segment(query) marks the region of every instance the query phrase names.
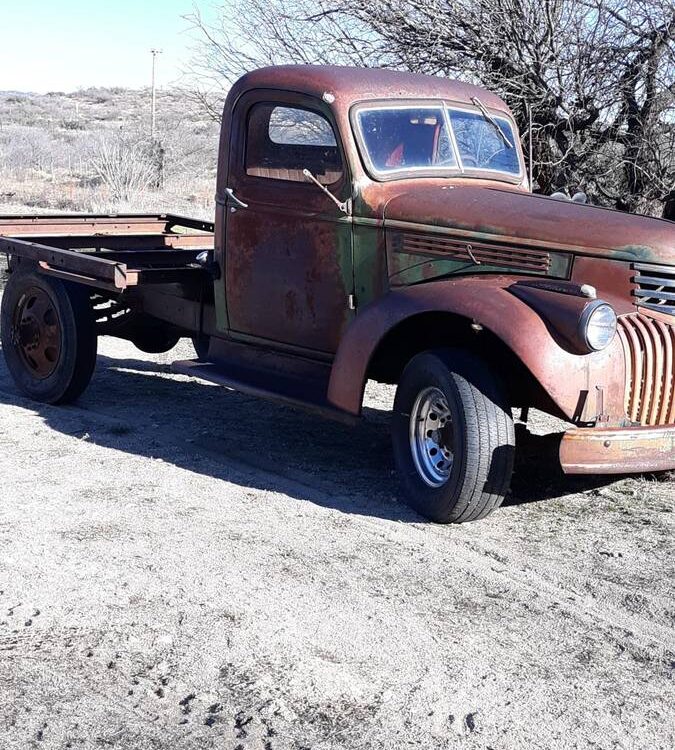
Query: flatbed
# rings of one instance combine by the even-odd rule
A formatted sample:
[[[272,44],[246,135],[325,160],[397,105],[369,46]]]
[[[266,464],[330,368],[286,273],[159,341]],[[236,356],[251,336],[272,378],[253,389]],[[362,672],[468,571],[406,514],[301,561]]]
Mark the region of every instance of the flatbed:
[[[20,257],[39,266],[42,273],[112,292],[119,292],[134,286],[182,281],[191,272],[204,270],[197,260],[200,253],[213,251],[215,224],[172,214],[55,214],[51,215],[0,215],[0,253]]]

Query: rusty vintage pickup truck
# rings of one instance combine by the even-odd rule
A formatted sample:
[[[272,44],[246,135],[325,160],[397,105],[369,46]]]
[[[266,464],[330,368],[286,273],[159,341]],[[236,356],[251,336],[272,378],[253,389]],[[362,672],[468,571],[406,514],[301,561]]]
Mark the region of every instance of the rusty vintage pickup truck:
[[[446,79],[387,71],[328,67],[286,66],[259,70],[242,77],[229,92],[222,122],[214,225],[173,215],[0,217],[0,250],[9,256],[10,277],[2,300],[2,346],[7,365],[20,391],[39,402],[62,403],[78,398],[94,371],[98,334],[129,339],[145,352],[169,351],[181,337],[193,337],[198,358],[174,363],[174,370],[236,389],[311,408],[326,416],[352,421],[359,418],[367,379],[398,384],[392,420],[393,451],[406,502],[439,523],[481,519],[499,506],[509,488],[515,448],[512,408],[538,407],[571,423],[560,445],[560,463],[567,473],[617,473],[675,468],[675,224],[531,194],[515,121],[503,100],[481,88]]]

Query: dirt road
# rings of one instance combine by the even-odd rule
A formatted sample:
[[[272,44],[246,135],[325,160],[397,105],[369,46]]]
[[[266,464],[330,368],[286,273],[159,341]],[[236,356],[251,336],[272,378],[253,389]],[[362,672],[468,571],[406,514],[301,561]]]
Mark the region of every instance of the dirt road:
[[[486,521],[459,527],[431,526],[397,502],[387,432],[388,388],[370,388],[366,422],[357,430],[170,374],[167,362],[189,350],[152,358],[122,342],[105,339],[93,384],[75,408],[39,407],[18,397],[1,362],[0,367],[0,748],[250,749],[477,748],[500,750],[543,748],[672,748],[675,744],[675,558],[673,546],[675,484],[666,478],[564,480],[555,469],[555,439],[520,435],[521,450],[511,502]]]

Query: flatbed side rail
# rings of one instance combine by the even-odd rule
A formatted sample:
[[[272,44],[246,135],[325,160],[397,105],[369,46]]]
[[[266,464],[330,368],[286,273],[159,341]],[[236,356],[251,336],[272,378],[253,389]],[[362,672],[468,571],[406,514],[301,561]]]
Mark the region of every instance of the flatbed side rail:
[[[137,281],[137,273],[128,277],[127,264],[98,257],[94,257],[68,250],[58,249],[37,243],[0,236],[0,252],[35,262],[44,273],[112,291],[119,292]]]
[[[214,223],[173,214],[74,214],[0,215],[0,236],[15,236],[35,234],[78,234],[107,233],[125,234],[129,233],[178,234],[174,229],[185,229],[210,234],[214,233]]]
[[[208,222],[178,215],[170,214],[166,214],[167,226],[167,232],[175,226],[194,229],[214,234],[215,226],[214,222]]]

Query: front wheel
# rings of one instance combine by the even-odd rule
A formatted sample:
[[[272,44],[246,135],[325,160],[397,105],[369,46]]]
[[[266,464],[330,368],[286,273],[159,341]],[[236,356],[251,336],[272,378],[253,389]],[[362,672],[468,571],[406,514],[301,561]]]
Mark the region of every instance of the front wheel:
[[[94,320],[88,296],[85,289],[33,271],[14,271],[10,276],[3,294],[0,319],[2,347],[9,372],[20,391],[34,400],[53,404],[70,402],[76,399],[88,385],[95,367],[97,351],[97,340]]]
[[[393,451],[406,503],[428,518],[441,523],[460,523],[485,517],[500,505],[508,490],[512,474],[515,449],[514,423],[501,384],[481,359],[463,350],[439,350],[418,354],[407,365],[401,377],[396,393],[392,426]]]

